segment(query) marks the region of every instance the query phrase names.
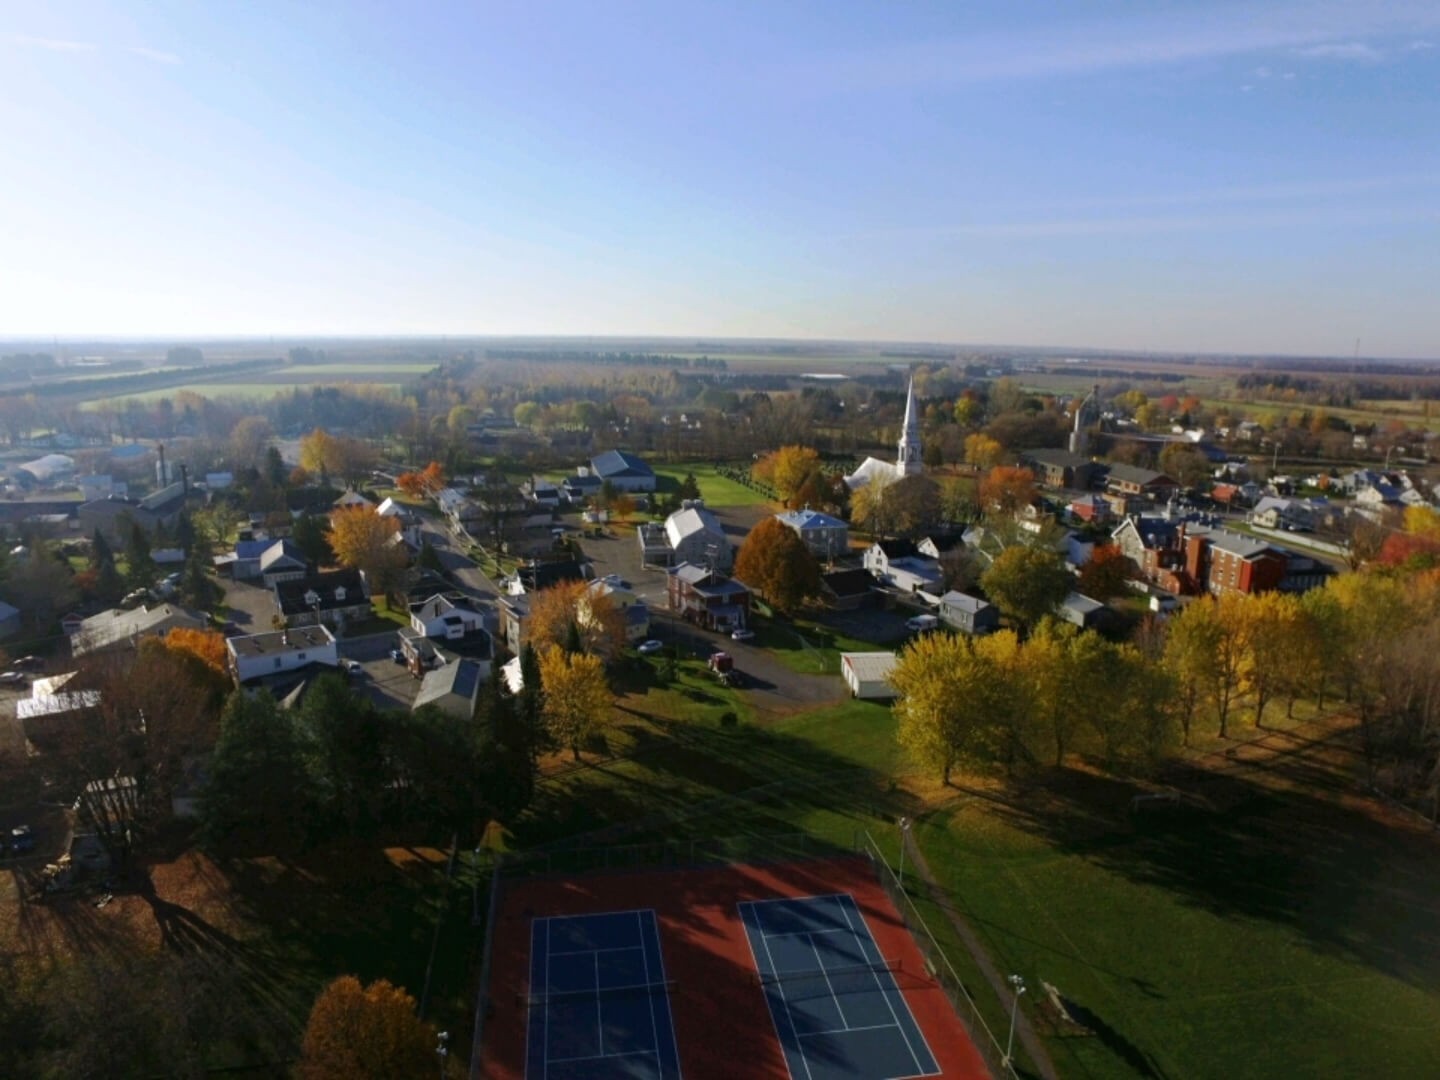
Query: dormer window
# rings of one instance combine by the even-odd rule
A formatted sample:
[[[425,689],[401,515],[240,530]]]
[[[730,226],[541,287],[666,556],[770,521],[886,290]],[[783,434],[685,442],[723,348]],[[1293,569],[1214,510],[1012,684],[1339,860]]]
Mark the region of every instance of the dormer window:
[[[338,603],[344,603],[346,596],[346,590],[344,586],[337,586],[335,590],[335,598]]]
[[[307,606],[315,607],[319,604],[321,599],[318,593],[313,589],[308,589],[303,598]]]

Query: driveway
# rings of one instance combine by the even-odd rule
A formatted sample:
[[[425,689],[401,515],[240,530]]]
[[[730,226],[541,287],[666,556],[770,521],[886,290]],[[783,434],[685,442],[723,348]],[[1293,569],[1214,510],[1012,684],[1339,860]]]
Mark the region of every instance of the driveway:
[[[230,609],[229,620],[234,626],[234,633],[247,635],[268,632],[273,629],[272,619],[277,613],[273,592],[267,587],[244,581],[234,581],[220,579],[225,591],[225,604]]]

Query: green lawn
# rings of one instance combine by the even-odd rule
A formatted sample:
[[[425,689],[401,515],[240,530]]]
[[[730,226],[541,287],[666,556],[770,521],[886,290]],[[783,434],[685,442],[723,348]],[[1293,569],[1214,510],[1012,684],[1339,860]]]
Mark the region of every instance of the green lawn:
[[[1431,1076],[1440,1047],[1440,899],[1432,885],[1433,851],[1331,803],[1256,788],[1231,792],[1224,812],[1160,811],[1132,822],[1109,802],[1125,806],[1124,789],[1093,781],[1042,807],[998,812],[979,800],[924,820],[916,834],[938,878],[984,940],[998,967],[1022,974],[1035,992],[1026,1003],[1034,1009],[1042,980],[1053,983],[1096,1035],[1048,1040],[1062,1077]]]
[[[808,620],[783,621],[761,618],[751,623],[756,632],[755,644],[768,649],[774,657],[792,671],[803,674],[839,674],[839,658],[841,653],[875,651],[877,646],[845,635],[833,629]]]
[[[687,474],[693,474],[706,504],[715,508],[762,505],[770,502],[762,494],[717,473],[713,465],[698,464],[664,465],[654,467],[657,478],[657,493],[663,496],[677,489]]]

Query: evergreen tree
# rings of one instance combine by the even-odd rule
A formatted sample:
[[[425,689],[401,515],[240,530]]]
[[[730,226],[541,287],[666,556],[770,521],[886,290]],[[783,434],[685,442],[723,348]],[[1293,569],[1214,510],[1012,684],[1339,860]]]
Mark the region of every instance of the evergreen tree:
[[[523,645],[520,653],[522,686],[515,703],[517,723],[523,726],[527,744],[532,761],[547,741],[543,717],[543,687],[538,654],[529,643]]]
[[[132,520],[128,528],[126,549],[127,573],[126,584],[131,588],[145,588],[154,583],[156,570],[151,554],[150,537],[139,523]]]
[[[215,600],[216,588],[207,575],[204,561],[199,552],[195,550],[186,560],[181,581],[180,591],[183,602],[190,606],[201,609],[208,609]]]
[[[196,536],[195,527],[188,510],[181,513],[178,520],[176,530],[176,544],[188,557],[195,546]]]
[[[92,546],[89,564],[90,568],[99,571],[105,563],[109,563],[113,568],[114,562],[113,552],[103,533],[97,527],[94,531],[92,538]]]
[[[103,533],[97,528],[93,534],[90,561],[90,568],[96,572],[95,595],[104,602],[113,603],[119,600],[124,593],[124,583],[115,564],[113,552]]]
[[[435,573],[444,575],[445,567],[429,540],[425,539],[422,543],[417,559],[417,565],[422,569],[429,570]]]
[[[202,832],[208,843],[237,850],[294,850],[306,840],[307,823],[312,819],[316,799],[314,781],[307,769],[303,741],[292,718],[281,710],[270,694],[251,695],[239,690],[231,696],[222,715],[220,735],[211,759],[210,777],[201,799]]]
[[[277,488],[284,489],[287,478],[287,471],[280,450],[273,445],[267,448],[265,456],[265,474],[270,483]]]
[[[686,499],[693,500],[702,498],[701,492],[693,472],[687,472],[679,486],[676,496],[677,501]]]

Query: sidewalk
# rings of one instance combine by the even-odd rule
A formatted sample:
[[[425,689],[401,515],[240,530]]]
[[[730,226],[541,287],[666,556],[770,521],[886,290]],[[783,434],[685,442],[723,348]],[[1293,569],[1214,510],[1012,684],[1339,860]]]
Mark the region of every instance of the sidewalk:
[[[909,830],[903,830],[902,835],[906,855],[913,867],[913,873],[922,881],[929,896],[944,912],[993,989],[998,999],[1009,1004],[1012,992],[1004,976],[994,967],[982,943],[936,883],[925,859]],[[1059,1080],[1059,1075],[1041,1039],[1032,1026],[1026,1014],[1022,1008],[1016,1013],[1015,1034],[1042,1080]]]

